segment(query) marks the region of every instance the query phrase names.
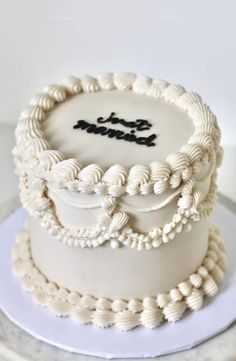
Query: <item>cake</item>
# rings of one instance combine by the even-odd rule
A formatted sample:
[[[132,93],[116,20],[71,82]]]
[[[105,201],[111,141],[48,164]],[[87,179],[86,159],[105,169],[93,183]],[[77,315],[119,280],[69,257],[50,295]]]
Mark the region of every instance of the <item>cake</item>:
[[[31,99],[29,105],[21,114],[16,130],[16,145],[13,151],[19,182],[21,202],[29,214],[29,218],[23,228],[17,235],[13,253],[13,268],[24,288],[38,304],[45,306],[57,316],[70,317],[80,324],[92,323],[100,327],[114,326],[121,330],[129,330],[140,325],[153,329],[165,321],[174,322],[180,319],[187,310],[195,311],[201,308],[204,297],[213,297],[217,292],[219,283],[223,280],[226,261],[224,243],[216,226],[210,224],[208,217],[213,208],[216,192],[216,174],[222,159],[222,149],[220,145],[220,132],[215,115],[196,93],[186,91],[182,86],[129,73],[114,74],[107,73],[96,78],[87,75],[79,78],[70,75],[61,85],[49,85]]]

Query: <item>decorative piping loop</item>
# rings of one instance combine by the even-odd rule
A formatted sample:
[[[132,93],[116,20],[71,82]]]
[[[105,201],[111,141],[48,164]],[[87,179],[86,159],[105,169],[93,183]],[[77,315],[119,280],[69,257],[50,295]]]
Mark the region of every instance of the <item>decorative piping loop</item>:
[[[118,299],[114,300],[102,297],[98,298],[88,295],[82,295],[76,292],[62,288],[53,282],[47,279],[34,264],[31,253],[29,233],[27,229],[23,229],[18,234],[12,255],[14,272],[20,277],[23,286],[26,291],[32,294],[34,301],[38,304],[46,307],[55,315],[61,317],[70,317],[80,324],[92,323],[96,326],[104,328],[109,326],[113,326],[123,331],[127,331],[141,325],[148,328],[154,328],[158,326],[165,320],[169,322],[176,322],[182,317],[186,309],[196,311],[202,307],[204,296],[209,297],[213,297],[218,291],[218,284],[224,279],[224,271],[226,264],[226,258],[224,250],[224,242],[219,236],[219,231],[215,226],[211,226],[209,232],[208,250],[202,264],[189,278],[178,285],[167,293],[147,297],[142,300],[135,299],[127,300]]]
[[[147,233],[139,233],[134,231],[128,224],[129,216],[124,212],[115,212],[118,198],[105,196],[100,205],[101,209],[101,214],[96,225],[91,228],[83,228],[71,229],[61,224],[57,216],[53,205],[47,195],[46,188],[46,182],[36,178],[33,184],[29,183],[28,176],[20,176],[20,193],[21,201],[23,205],[31,215],[40,219],[41,226],[56,237],[56,239],[70,246],[79,247],[98,247],[109,240],[113,249],[122,246],[127,246],[139,250],[156,248],[173,240],[177,234],[183,231],[189,232],[192,227],[192,222],[197,221],[208,216],[212,210],[216,194],[216,173],[211,174],[211,171],[207,176],[211,176],[211,182],[209,192],[203,201],[200,192],[195,188],[196,182],[193,178],[187,182],[177,191],[180,195],[177,201],[177,210],[168,223],[161,227],[156,227]],[[73,178],[74,174],[73,164],[74,160],[66,160],[55,164],[51,168],[55,170],[55,175],[63,173],[63,178],[58,179]],[[96,165],[91,165],[83,169],[84,172],[87,169],[85,176],[88,186],[97,181],[94,177],[94,171],[92,179],[90,176],[90,168],[97,167]],[[133,177],[134,185],[144,181],[144,177],[139,177],[139,166],[135,166],[138,167],[131,173]],[[102,177],[98,167],[97,170],[97,177]],[[119,179],[122,183],[123,176]],[[162,205],[166,205],[167,199]],[[144,207],[143,213],[147,211]],[[79,165],[76,172],[79,172]],[[171,201],[173,196],[169,196]]]
[[[85,193],[94,193],[101,195],[119,196],[126,193],[130,195],[157,193],[161,194],[169,188],[178,188],[180,184],[187,182],[193,176],[197,175],[205,164],[210,162],[214,153],[218,156],[217,167],[222,157],[222,150],[219,145],[220,139],[220,131],[215,116],[207,105],[203,103],[201,97],[195,93],[189,92],[179,85],[171,85],[164,81],[136,75],[132,73],[121,73],[117,74],[107,73],[96,79],[88,75],[80,78],[70,76],[65,80],[63,85],[50,85],[44,88],[42,92],[31,99],[30,104],[21,114],[16,133],[16,140],[17,144],[13,152],[17,169],[22,173],[28,173],[29,168],[35,170],[38,176],[55,183],[59,187],[74,191]],[[46,164],[40,162],[41,154],[45,149],[36,148],[34,152],[29,153],[27,144],[34,140],[44,141],[40,123],[45,120],[48,112],[58,103],[65,101],[68,96],[72,96],[81,92],[92,92],[93,91],[117,89],[121,91],[132,91],[161,99],[180,108],[188,114],[192,120],[196,130],[188,143],[177,153],[168,157],[165,162],[152,162],[149,166],[139,165],[126,169],[119,165],[113,166],[106,170],[98,166],[88,165],[77,172],[78,167],[75,163],[74,177],[69,179],[61,179],[57,181],[56,177],[51,177],[52,168]],[[90,178],[94,180],[88,183],[83,175],[90,166]],[[57,158],[59,163],[65,159],[59,151]],[[50,147],[47,143],[46,149],[50,152]],[[57,151],[53,150],[55,156]]]

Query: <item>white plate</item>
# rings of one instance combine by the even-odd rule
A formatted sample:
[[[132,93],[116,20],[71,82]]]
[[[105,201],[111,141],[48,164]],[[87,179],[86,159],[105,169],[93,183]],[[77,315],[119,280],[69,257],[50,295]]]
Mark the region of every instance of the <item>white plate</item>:
[[[152,357],[188,349],[219,333],[228,327],[236,318],[236,231],[236,217],[224,207],[218,204],[213,216],[213,221],[221,228],[223,237],[226,241],[228,259],[229,263],[224,281],[217,296],[210,300],[204,300],[204,307],[196,312],[189,312],[178,322],[173,324],[165,323],[152,331],[141,327],[128,332],[123,332],[113,328],[105,329],[99,329],[91,325],[81,326],[68,318],[58,318],[53,316],[45,309],[35,304],[31,296],[22,289],[19,279],[13,275],[11,265],[11,252],[14,242],[16,232],[21,228],[26,218],[26,214],[22,209],[18,210],[0,225],[0,307],[7,316],[17,325],[38,339],[68,351],[108,358],[118,358]]]

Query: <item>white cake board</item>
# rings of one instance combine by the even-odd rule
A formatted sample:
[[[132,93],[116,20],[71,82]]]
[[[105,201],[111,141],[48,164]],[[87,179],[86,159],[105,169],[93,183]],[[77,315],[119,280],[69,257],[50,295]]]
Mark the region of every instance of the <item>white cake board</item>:
[[[188,349],[200,343],[221,332],[231,325],[236,318],[236,216],[218,203],[212,219],[215,223],[221,227],[223,237],[226,241],[228,260],[229,264],[227,270],[225,280],[220,288],[219,294],[211,300],[204,300],[204,307],[196,312],[188,312],[177,324],[165,323],[154,330],[150,330],[140,327],[128,332],[123,332],[114,328],[100,329],[90,325],[80,326],[69,318],[58,318],[53,316],[45,309],[35,304],[31,296],[22,289],[19,279],[12,272],[11,252],[14,242],[16,232],[21,228],[27,216],[23,210],[19,209],[0,225],[0,307],[10,320],[30,334],[38,339],[65,350],[78,353],[108,358],[122,358],[153,357]]]

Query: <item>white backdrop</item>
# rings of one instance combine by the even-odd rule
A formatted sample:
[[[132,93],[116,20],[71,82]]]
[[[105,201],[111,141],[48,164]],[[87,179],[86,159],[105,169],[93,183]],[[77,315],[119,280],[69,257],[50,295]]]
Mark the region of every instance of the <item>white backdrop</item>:
[[[27,103],[28,99],[48,83],[60,81],[65,75],[71,74],[80,75],[86,73],[97,75],[105,71],[131,71],[166,79],[175,83],[180,83],[190,89],[200,93],[218,116],[223,135],[223,145],[236,146],[236,128],[235,124],[236,106],[235,96],[236,70],[236,48],[235,44],[236,26],[236,0],[230,0],[79,0],[0,0],[0,95],[0,122],[16,122],[19,112]]]

